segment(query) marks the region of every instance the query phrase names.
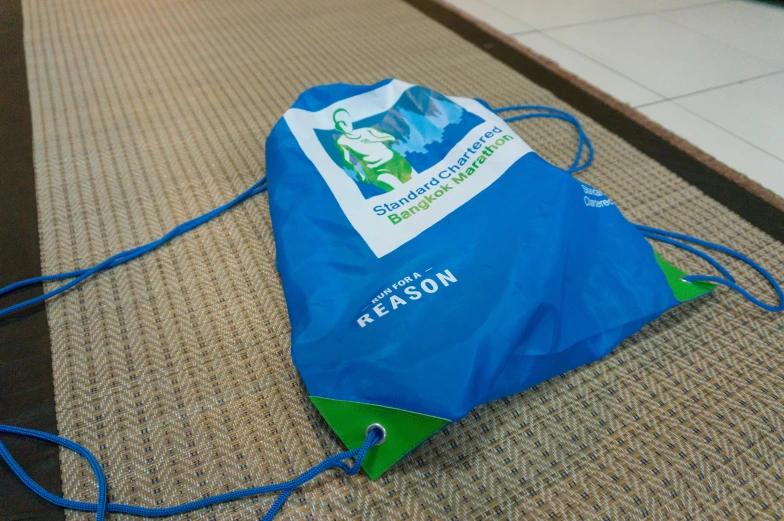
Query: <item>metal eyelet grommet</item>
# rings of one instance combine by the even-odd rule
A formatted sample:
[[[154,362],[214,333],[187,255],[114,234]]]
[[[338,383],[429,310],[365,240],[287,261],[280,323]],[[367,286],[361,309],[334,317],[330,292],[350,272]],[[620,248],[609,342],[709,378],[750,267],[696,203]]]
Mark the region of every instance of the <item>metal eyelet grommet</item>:
[[[366,432],[366,436],[369,435],[372,429],[376,428],[380,430],[382,436],[380,440],[374,445],[378,446],[383,444],[386,440],[386,430],[382,425],[377,423],[373,423],[367,427]]]

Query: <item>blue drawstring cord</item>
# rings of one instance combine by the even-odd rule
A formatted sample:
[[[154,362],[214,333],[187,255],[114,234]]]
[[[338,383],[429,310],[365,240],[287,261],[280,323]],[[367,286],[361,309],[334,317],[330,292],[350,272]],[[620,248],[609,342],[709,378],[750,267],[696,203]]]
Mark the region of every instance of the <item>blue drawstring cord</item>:
[[[592,164],[594,156],[594,149],[592,143],[588,137],[578,119],[572,115],[564,111],[552,107],[537,105],[515,105],[493,109],[495,113],[514,111],[542,111],[534,113],[517,115],[504,118],[504,122],[510,122],[528,119],[539,118],[546,118],[559,119],[571,123],[576,129],[578,133],[578,146],[574,161],[567,171],[571,175],[587,168]],[[581,165],[580,163],[583,153],[584,147],[588,149],[588,154],[586,159]]]
[[[16,282],[0,289],[0,297],[21,288],[44,282],[73,279],[69,282],[40,296],[24,301],[0,310],[0,318],[23,309],[48,300],[80,284],[97,273],[113,268],[143,255],[159,247],[177,237],[213,219],[240,203],[266,190],[265,177],[232,200],[202,215],[177,226],[160,238],[151,242],[114,255],[90,268],[63,273],[36,277]]]
[[[705,261],[709,263],[728,280],[735,283],[735,281],[731,274],[727,271],[725,267],[708,254],[687,244],[677,241],[661,234],[656,234],[640,229],[643,228],[648,228],[641,225],[636,225],[638,229],[642,232],[643,236],[678,247],[704,259]]]
[[[67,500],[51,493],[43,488],[28,475],[16,461],[10,453],[4,443],[0,440],[0,456],[10,468],[15,475],[31,490],[46,501],[59,507],[82,511],[97,512],[96,521],[102,521],[107,513],[107,507],[108,487],[106,478],[98,461],[90,451],[82,446],[68,439],[40,431],[0,424],[0,432],[25,437],[34,438],[62,446],[82,456],[89,464],[97,479],[98,489],[97,503],[89,503]]]
[[[60,445],[82,456],[89,464],[96,478],[98,487],[97,503],[92,503],[70,500],[55,495],[46,490],[31,478],[14,459],[4,444],[0,440],[0,456],[23,483],[41,498],[61,508],[85,512],[96,512],[96,521],[104,521],[107,513],[118,513],[142,517],[165,517],[182,514],[214,505],[252,496],[275,492],[281,492],[262,520],[271,521],[294,490],[329,469],[339,469],[352,476],[357,473],[368,451],[381,441],[382,433],[378,427],[371,428],[361,447],[332,456],[287,482],[235,491],[205,498],[174,507],[148,508],[131,505],[108,502],[108,487],[106,477],[96,457],[86,448],[70,440],[41,431],[21,428],[0,424],[0,432],[24,437],[33,438]],[[353,465],[349,465],[343,461],[354,457]]]
[[[752,259],[730,248],[707,241],[683,234],[650,227],[639,224],[635,226],[648,238],[673,245],[695,254],[706,260],[720,271],[724,278],[706,275],[691,275],[682,278],[686,282],[705,282],[723,285],[737,292],[752,303],[765,310],[772,312],[779,312],[784,311],[784,292],[779,284],[771,274]],[[720,252],[731,256],[747,264],[765,278],[777,295],[779,302],[777,306],[768,304],[751,295],[746,289],[740,286],[721,264],[706,253],[689,246],[687,242]]]

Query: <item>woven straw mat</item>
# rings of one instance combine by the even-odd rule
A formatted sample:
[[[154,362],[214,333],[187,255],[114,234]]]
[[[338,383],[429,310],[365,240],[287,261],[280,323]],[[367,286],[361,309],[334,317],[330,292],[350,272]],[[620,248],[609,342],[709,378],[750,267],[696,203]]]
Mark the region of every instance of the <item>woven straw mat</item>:
[[[34,128],[34,154],[44,274],[91,266],[114,253],[156,239],[175,226],[229,200],[265,174],[265,136],[301,91],[313,85],[337,82],[369,84],[390,76],[452,95],[484,98],[492,105],[534,103],[574,109],[399,0],[41,1],[24,0],[25,40]],[[784,331],[781,317],[761,311],[722,287],[712,295],[681,306],[632,337],[605,358],[517,395],[483,406],[434,436],[374,483],[362,474],[348,478],[329,472],[293,494],[278,519],[338,520],[615,519],[780,519],[784,510],[782,412]],[[109,476],[111,500],[147,506],[168,506],[231,490],[286,480],[344,448],[311,405],[290,357],[290,325],[274,260],[275,248],[265,193],[155,252],[104,274],[48,304],[59,432],[94,451]],[[597,148],[596,163],[581,178],[607,192],[631,220],[695,234],[753,255],[780,279],[784,278],[784,247],[598,125],[581,117]],[[514,123],[515,128],[542,156],[564,167],[577,147],[573,128],[561,121]],[[96,488],[87,463],[68,453],[62,455],[63,488],[67,497],[94,501]],[[257,519],[274,500],[264,495],[180,517],[195,520]],[[734,263],[740,282],[771,302],[774,296],[762,279]],[[701,261],[660,246],[667,258],[694,273],[709,269]],[[71,513],[68,519],[91,519],[91,515]]]

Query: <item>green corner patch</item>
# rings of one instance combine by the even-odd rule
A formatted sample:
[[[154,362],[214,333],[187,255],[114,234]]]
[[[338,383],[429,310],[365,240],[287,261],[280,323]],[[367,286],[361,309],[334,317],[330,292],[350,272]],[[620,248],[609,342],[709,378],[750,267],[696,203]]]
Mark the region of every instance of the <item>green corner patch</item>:
[[[371,479],[375,479],[433,434],[451,422],[446,419],[394,408],[356,402],[310,396],[311,401],[348,449],[352,450],[361,447],[365,439],[368,426],[375,423],[382,425],[386,431],[386,439],[384,443],[369,450],[362,464],[363,469]]]
[[[715,284],[700,282],[688,282],[681,279],[689,275],[671,264],[658,254],[660,253],[654,251],[655,257],[658,264],[665,276],[676,298],[679,302],[683,302],[691,300],[710,292],[715,288]]]

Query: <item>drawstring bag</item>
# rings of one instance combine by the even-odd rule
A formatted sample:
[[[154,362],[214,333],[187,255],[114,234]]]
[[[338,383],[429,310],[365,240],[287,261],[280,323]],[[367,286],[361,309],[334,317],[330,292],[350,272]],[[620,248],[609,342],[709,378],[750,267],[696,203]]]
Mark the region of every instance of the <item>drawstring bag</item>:
[[[280,273],[292,324],[292,356],[315,407],[348,448],[360,447],[369,425],[384,426],[386,442],[368,453],[362,467],[374,479],[431,435],[481,404],[516,393],[603,356],[626,338],[679,303],[711,292],[713,283],[683,280],[686,274],[659,256],[644,238],[654,234],[631,225],[605,194],[544,160],[487,105],[478,100],[448,97],[423,87],[389,79],[372,86],[329,85],[312,88],[302,94],[274,128],[267,141],[268,189]]]
[[[784,309],[784,293],[765,269],[735,251],[691,237],[630,223],[603,192],[571,176],[590,165],[594,150],[578,121],[565,112],[542,106],[519,106],[493,110],[480,100],[445,96],[423,87],[390,79],[371,86],[325,85],[306,90],[273,128],[266,145],[268,175],[231,202],[179,226],[157,241],[120,253],[90,268],[31,279],[0,289],[0,295],[41,281],[68,280],[65,284],[37,298],[0,310],[0,317],[64,292],[95,274],[141,256],[257,194],[268,189],[280,273],[292,327],[292,357],[314,405],[349,450],[329,458],[289,482],[227,493],[179,506],[155,509],[107,502],[107,481],[97,460],[87,449],[66,439],[40,432],[0,424],[0,432],[32,437],[60,444],[86,458],[99,482],[96,503],[70,501],[48,493],[24,473],[1,442],[0,456],[35,493],[60,507],[96,513],[99,520],[108,512],[154,517],[179,514],[221,502],[269,492],[280,494],[263,519],[271,519],[294,489],[330,467],[352,474],[361,467],[374,480],[426,439],[481,404],[522,391],[552,377],[601,358],[630,335],[672,307],[711,292],[718,283],[729,287],[770,312]],[[497,113],[509,110],[525,111],[506,121],[538,117],[562,119],[575,125],[579,139],[575,160],[566,171],[544,161]],[[726,253],[752,266],[769,281],[781,301],[774,307],[750,295],[719,262],[697,246]],[[721,276],[688,275],[657,254],[646,239],[662,241],[696,254],[714,266]]]

